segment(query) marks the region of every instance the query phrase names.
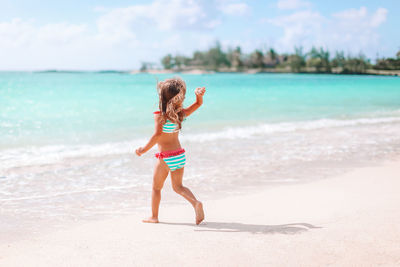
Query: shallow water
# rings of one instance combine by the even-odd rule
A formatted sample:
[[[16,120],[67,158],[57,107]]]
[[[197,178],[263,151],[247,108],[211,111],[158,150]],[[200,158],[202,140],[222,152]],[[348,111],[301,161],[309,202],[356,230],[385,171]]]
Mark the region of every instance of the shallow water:
[[[214,74],[210,75],[182,75],[188,85],[187,106],[194,100],[193,89],[198,86],[207,86],[204,104],[199,111],[185,121],[181,139],[188,157],[184,181],[203,199],[241,193],[276,184],[301,182],[322,178],[397,155],[400,151],[400,79],[395,77],[285,74]],[[16,227],[35,230],[38,226],[34,222],[41,220],[57,225],[73,220],[89,219],[126,214],[148,205],[150,195],[152,167],[154,163],[153,150],[139,159],[133,153],[135,148],[144,144],[153,131],[152,111],[157,109],[156,79],[162,80],[167,76],[85,73],[0,73],[0,178],[1,228],[10,231]],[[164,202],[179,201],[168,188]]]

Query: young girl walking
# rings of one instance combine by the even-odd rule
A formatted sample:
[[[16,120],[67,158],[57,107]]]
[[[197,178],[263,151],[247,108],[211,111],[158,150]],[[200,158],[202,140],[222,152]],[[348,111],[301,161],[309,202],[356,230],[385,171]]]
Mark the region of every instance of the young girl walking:
[[[202,105],[205,92],[205,87],[195,89],[196,100],[192,105],[187,108],[183,108],[183,103],[186,92],[186,84],[181,78],[173,78],[162,81],[157,84],[157,88],[159,95],[159,111],[154,112],[155,127],[155,131],[146,145],[135,150],[136,154],[140,156],[145,153],[157,143],[159,152],[155,154],[157,161],[154,169],[152,195],[152,216],[142,222],[153,223],[159,223],[158,214],[161,197],[161,190],[166,179],[170,172],[173,190],[182,196],[190,202],[195,210],[196,218],[196,225],[200,224],[204,219],[204,213],[202,203],[198,201],[190,190],[182,185],[182,181],[186,159],[184,150],[179,141],[179,130],[181,129],[183,120],[190,115]]]

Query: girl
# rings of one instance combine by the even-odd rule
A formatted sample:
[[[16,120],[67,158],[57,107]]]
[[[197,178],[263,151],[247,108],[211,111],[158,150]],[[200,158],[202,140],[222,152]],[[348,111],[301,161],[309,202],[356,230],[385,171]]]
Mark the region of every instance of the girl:
[[[173,190],[177,193],[181,195],[191,203],[195,211],[197,226],[204,218],[204,213],[202,203],[198,201],[190,190],[182,185],[185,161],[185,151],[181,146],[179,139],[179,130],[181,129],[184,118],[190,115],[202,105],[205,92],[205,87],[195,89],[196,101],[192,105],[187,108],[182,107],[186,91],[186,84],[181,78],[172,78],[158,83],[157,87],[159,95],[159,111],[154,112],[155,127],[155,131],[147,144],[143,147],[137,148],[136,153],[139,157],[157,144],[160,152],[155,155],[158,160],[156,164],[153,177],[152,200],[152,216],[142,221],[148,223],[158,223],[158,213],[161,196],[161,190],[169,172],[171,173],[171,178]]]

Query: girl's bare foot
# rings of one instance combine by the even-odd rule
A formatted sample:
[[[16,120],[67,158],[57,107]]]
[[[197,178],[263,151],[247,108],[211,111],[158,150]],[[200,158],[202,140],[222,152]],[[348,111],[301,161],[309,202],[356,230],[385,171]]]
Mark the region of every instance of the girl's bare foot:
[[[150,217],[147,219],[143,219],[142,222],[147,223],[159,223],[159,222],[158,218],[154,217]]]
[[[199,201],[195,204],[195,205],[194,209],[195,207],[196,219],[196,225],[199,225],[204,219],[204,215],[203,206],[201,202]]]

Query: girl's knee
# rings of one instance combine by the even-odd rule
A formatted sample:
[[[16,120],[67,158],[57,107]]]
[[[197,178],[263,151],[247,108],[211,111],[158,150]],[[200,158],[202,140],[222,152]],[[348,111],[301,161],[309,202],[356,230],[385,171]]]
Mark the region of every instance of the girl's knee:
[[[181,193],[183,189],[183,185],[174,185],[172,186],[174,191],[179,194]]]
[[[163,186],[164,185],[153,185],[153,191],[160,192],[162,190]]]

